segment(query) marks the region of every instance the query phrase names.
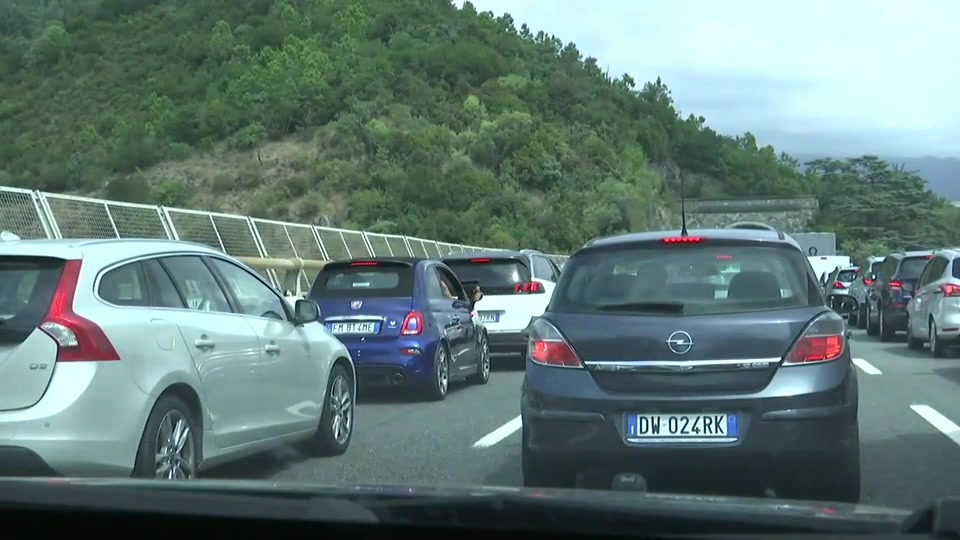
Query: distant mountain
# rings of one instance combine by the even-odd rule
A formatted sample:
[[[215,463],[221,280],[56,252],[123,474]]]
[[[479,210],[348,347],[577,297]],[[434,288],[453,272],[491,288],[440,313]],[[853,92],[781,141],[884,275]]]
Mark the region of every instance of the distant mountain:
[[[915,172],[925,179],[930,190],[951,201],[960,201],[960,159],[956,158],[924,157],[917,157],[901,158],[885,156],[879,156],[885,161],[896,164],[902,164],[907,170]],[[791,154],[802,163],[826,157],[841,159],[848,156],[841,156],[822,154]]]

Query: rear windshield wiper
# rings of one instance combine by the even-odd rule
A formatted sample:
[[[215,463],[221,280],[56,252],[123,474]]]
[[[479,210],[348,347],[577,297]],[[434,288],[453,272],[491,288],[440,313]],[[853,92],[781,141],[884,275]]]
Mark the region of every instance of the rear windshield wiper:
[[[685,306],[684,302],[672,301],[661,301],[659,302],[631,302],[627,303],[599,305],[595,309],[602,311],[627,311],[682,314]]]

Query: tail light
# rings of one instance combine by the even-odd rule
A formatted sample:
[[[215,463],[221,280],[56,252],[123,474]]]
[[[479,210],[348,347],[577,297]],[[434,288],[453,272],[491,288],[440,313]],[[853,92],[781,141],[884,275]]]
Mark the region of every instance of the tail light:
[[[833,289],[845,289],[846,287],[843,283],[839,282],[834,282],[832,286]]]
[[[942,284],[940,289],[944,297],[960,297],[960,286],[952,284]]]
[[[545,366],[582,369],[583,364],[574,350],[554,325],[542,319],[537,318],[528,327],[528,357],[533,363]]]
[[[414,311],[410,311],[405,317],[401,326],[401,335],[420,335],[423,331],[423,316],[421,313]]]
[[[350,263],[351,268],[352,267],[374,266],[378,266],[378,262],[376,261],[354,261]]]
[[[867,278],[866,277],[863,281],[864,285],[867,286],[871,286],[873,282],[873,279]]]
[[[61,362],[94,361],[120,361],[119,355],[101,328],[91,321],[76,314],[72,308],[78,283],[81,266],[81,260],[71,260],[66,262],[60,275],[47,313],[38,328],[56,341],[58,347],[56,361]]]
[[[818,316],[806,329],[801,336],[784,357],[784,365],[802,365],[832,361],[840,357],[846,347],[845,324],[841,316],[831,311]]]
[[[900,289],[902,288],[902,284],[900,281],[896,280],[892,280],[887,283],[887,288],[890,290]]]
[[[541,283],[534,281],[523,283],[514,285],[513,289],[513,293],[518,294],[535,294],[544,293],[545,289]]]

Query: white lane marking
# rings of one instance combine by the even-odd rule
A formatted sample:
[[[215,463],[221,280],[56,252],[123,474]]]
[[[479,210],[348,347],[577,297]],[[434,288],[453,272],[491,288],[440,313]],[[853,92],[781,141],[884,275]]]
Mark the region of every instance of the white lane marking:
[[[487,448],[495,445],[505,439],[512,434],[517,431],[522,427],[522,421],[521,416],[518,416],[483,437],[474,443],[473,448]]]
[[[867,374],[872,375],[879,375],[883,373],[880,370],[868,362],[864,359],[859,358],[855,358],[851,361],[860,369]]]
[[[934,427],[945,435],[956,444],[960,446],[960,427],[952,421],[928,405],[911,405],[910,408]]]

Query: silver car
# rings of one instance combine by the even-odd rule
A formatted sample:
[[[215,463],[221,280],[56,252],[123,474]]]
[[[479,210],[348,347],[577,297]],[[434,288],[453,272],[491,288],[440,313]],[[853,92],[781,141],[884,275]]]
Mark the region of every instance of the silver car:
[[[859,273],[859,267],[848,267],[844,268],[836,268],[828,277],[824,285],[824,293],[828,306],[835,311],[843,315],[847,314],[850,310],[849,288],[857,278]]]
[[[913,298],[907,306],[907,325],[908,347],[919,350],[927,341],[932,355],[938,358],[946,356],[949,347],[956,343],[960,333],[960,248],[951,248],[935,252],[923,269],[916,285]]]
[[[861,265],[861,269],[856,278],[848,287],[848,299],[857,303],[855,305],[851,302],[848,322],[850,326],[862,329],[866,328],[866,308],[867,292],[872,285],[878,268],[885,258],[881,256],[872,256],[867,258],[865,264]]]
[[[351,439],[355,390],[353,362],[345,347],[320,324],[317,304],[302,299],[291,307],[264,279],[240,263],[218,251],[192,243],[161,240],[20,240],[6,235],[0,239],[0,377],[5,383],[0,398],[0,475],[128,476],[187,480],[208,467],[298,441],[311,453],[331,455],[345,452]]]

